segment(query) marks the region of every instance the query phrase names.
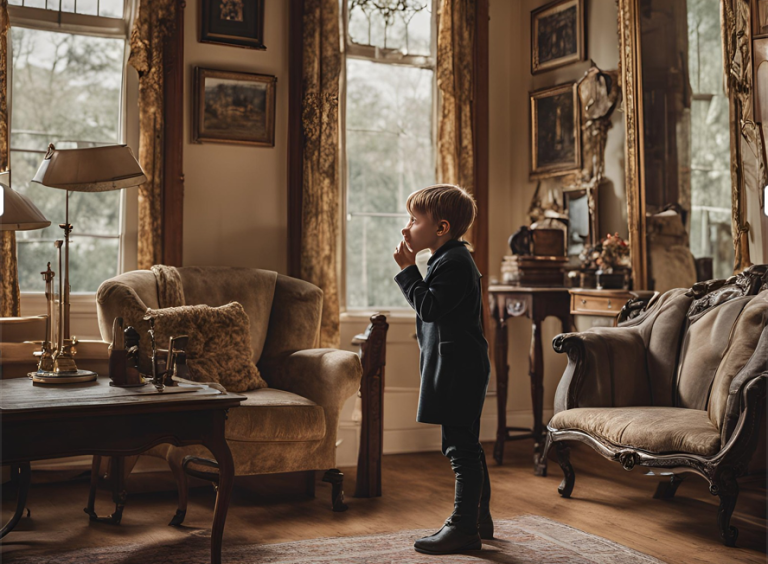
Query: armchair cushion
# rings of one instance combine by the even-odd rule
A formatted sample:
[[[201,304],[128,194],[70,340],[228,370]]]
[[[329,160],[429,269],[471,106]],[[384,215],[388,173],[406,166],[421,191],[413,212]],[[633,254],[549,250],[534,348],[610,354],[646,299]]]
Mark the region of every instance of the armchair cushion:
[[[312,401],[293,393],[271,388],[262,388],[243,393],[247,399],[241,403],[239,408],[231,411],[228,417],[226,428],[226,439],[250,442],[289,442],[322,440],[326,435],[325,414],[323,408]]]
[[[253,362],[250,344],[249,320],[242,306],[235,301],[226,305],[214,308],[206,305],[184,306],[159,309],[148,309],[146,314],[155,320],[156,343],[158,347],[166,347],[171,336],[189,335],[189,342],[186,348],[187,360],[191,379],[202,382],[211,381],[218,382],[231,392],[242,392],[267,386],[266,382],[262,379],[256,366]]]
[[[620,408],[574,408],[556,414],[549,423],[550,428],[560,430],[570,429],[579,430],[619,446],[640,449],[659,454],[679,452],[708,456],[716,454],[720,448],[720,433],[710,420],[706,411],[686,408],[658,407],[624,407]]]

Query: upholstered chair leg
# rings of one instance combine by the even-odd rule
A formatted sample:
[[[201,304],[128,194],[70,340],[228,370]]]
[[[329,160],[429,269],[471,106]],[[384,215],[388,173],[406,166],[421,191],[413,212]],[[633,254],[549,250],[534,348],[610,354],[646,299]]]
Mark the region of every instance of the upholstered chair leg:
[[[305,488],[306,496],[314,498],[315,496],[315,480],[316,478],[314,469],[306,472],[305,479],[306,479]]]
[[[723,543],[727,546],[734,547],[738,536],[738,529],[730,525],[731,517],[735,508],[739,492],[738,482],[731,472],[723,472],[718,478],[710,487],[710,492],[714,495],[718,495],[720,499],[720,503],[717,515],[717,521]]]
[[[176,458],[169,458],[168,463],[177,484],[178,498],[178,507],[175,515],[169,523],[169,526],[180,526],[184,520],[186,515],[188,502],[188,481],[186,473],[182,466]]]
[[[348,506],[344,503],[343,480],[344,474],[337,469],[331,469],[326,471],[323,477],[323,482],[328,482],[332,484],[332,509],[336,512],[342,512],[347,510]]]
[[[679,486],[684,480],[683,476],[676,474],[671,474],[668,480],[663,481],[659,483],[653,497],[656,499],[673,499]]]
[[[564,474],[564,478],[558,488],[558,491],[562,497],[569,498],[573,490],[575,481],[575,474],[573,468],[570,463],[570,448],[563,442],[557,442],[555,443],[558,462]]]

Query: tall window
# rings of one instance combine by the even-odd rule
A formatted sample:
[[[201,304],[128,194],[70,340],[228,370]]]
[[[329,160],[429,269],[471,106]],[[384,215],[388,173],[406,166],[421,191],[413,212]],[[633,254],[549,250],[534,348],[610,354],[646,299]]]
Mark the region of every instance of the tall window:
[[[720,21],[720,3],[716,0],[687,0],[689,81],[692,89],[690,146],[691,158],[691,208],[690,247],[695,257],[712,257],[714,278],[728,278],[732,273],[734,253],[731,231],[731,194],[729,101],[723,90],[723,69]]]
[[[10,80],[11,136],[10,158],[12,187],[32,200],[52,223],[47,229],[17,232],[19,278],[21,291],[43,291],[44,285],[41,273],[49,261],[56,271],[54,240],[63,239],[63,232],[59,225],[65,222],[66,192],[30,182],[43,159],[49,142],[62,149],[115,144],[122,141],[122,99],[128,24],[124,0],[46,0],[10,0],[12,71]],[[73,292],[94,292],[102,281],[117,274],[119,268],[122,191],[96,193],[70,193],[69,218],[73,228],[70,245],[70,277]]]
[[[396,308],[409,307],[392,279],[399,269],[392,256],[408,217],[404,207],[408,194],[435,182],[434,120],[435,92],[435,5],[433,0],[342,0],[345,25],[346,80],[344,144],[346,157],[346,309]]]

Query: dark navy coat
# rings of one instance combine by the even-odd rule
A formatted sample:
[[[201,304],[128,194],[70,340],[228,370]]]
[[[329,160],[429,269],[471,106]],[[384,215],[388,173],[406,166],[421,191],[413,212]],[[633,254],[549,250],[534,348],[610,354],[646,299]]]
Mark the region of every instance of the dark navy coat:
[[[488,352],[488,343],[483,335],[481,317],[482,308],[481,275],[464,241],[454,239],[442,244],[429,260],[426,277],[422,279],[420,272],[414,264],[404,268],[394,278],[409,303],[417,313],[417,335],[420,348],[420,364],[421,384],[417,422],[455,426],[469,426],[480,417],[490,377],[490,362]]]

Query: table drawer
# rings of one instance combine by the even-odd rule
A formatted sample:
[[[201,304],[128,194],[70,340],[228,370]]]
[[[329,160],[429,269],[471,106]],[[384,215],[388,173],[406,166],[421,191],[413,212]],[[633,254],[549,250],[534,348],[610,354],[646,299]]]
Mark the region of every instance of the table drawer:
[[[626,302],[626,299],[611,297],[580,295],[572,295],[571,314],[591,314],[598,315],[617,316]]]

